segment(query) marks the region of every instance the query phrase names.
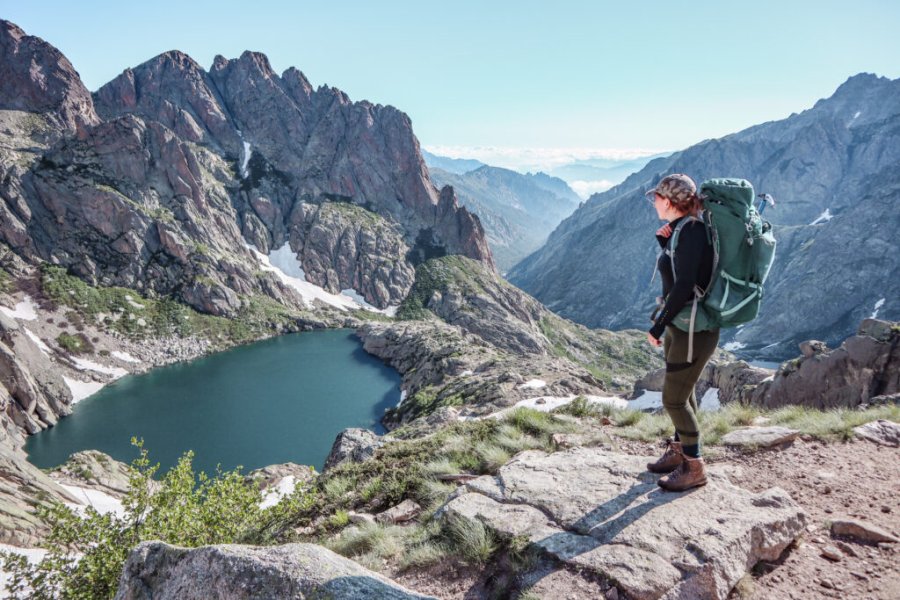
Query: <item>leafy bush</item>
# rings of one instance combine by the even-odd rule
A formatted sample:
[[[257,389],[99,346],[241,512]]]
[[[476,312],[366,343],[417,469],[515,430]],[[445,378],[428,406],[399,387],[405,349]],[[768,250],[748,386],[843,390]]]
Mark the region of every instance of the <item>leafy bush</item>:
[[[93,352],[94,348],[90,341],[84,335],[80,333],[73,335],[63,332],[58,336],[56,340],[59,345],[70,353],[77,354],[88,354]]]
[[[187,547],[243,541],[243,535],[256,524],[261,515],[261,493],[256,487],[247,484],[239,469],[226,472],[217,471],[213,478],[203,473],[195,474],[192,466],[193,452],[187,452],[159,483],[152,480],[160,465],[151,465],[142,441],[132,440],[140,456],[132,462],[129,490],[122,502],[125,514],[120,517],[112,513],[100,514],[89,506],[83,518],[61,503],[55,502],[38,509],[38,514],[50,527],[50,533],[44,543],[49,552],[39,564],[31,565],[21,556],[3,553],[4,568],[11,576],[8,592],[10,598],[44,600],[59,598],[85,599],[112,598],[126,559],[131,549],[141,541],[158,540]]]

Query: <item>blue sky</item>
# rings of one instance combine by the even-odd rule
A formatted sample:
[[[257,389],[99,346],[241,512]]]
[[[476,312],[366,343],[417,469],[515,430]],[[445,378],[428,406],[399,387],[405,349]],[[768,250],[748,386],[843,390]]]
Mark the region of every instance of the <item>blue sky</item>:
[[[639,2],[499,2],[407,2],[343,0],[335,3],[315,2],[227,1],[81,2],[0,0],[0,16],[57,46],[70,59],[91,91],[126,69],[169,49],[180,49],[208,68],[217,53],[231,58],[248,49],[264,52],[279,73],[291,65],[300,68],[314,85],[337,85],[353,98],[394,105],[409,114],[422,145],[456,155],[529,152],[626,155],[644,150],[674,150],[808,108],[852,75],[864,71],[892,78],[900,77],[900,2],[884,0],[828,1],[681,2],[646,0]]]

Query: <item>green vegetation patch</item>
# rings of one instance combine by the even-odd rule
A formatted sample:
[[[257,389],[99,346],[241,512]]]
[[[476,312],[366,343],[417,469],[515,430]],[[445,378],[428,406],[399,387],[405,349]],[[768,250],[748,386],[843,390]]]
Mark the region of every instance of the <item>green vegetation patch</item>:
[[[12,276],[4,269],[0,267],[0,293],[8,293],[11,291],[12,283]]]
[[[453,287],[464,294],[485,293],[484,288],[480,282],[486,276],[484,267],[476,261],[460,255],[447,255],[437,258],[433,258],[417,266],[414,285],[398,310],[397,317],[403,320],[420,320],[428,318],[433,314],[426,307],[434,292],[444,292]]]
[[[268,296],[256,295],[244,297],[242,307],[235,318],[218,317],[201,313],[171,298],[148,298],[131,289],[119,287],[94,287],[60,267],[44,264],[41,269],[41,284],[43,293],[53,304],[68,306],[80,317],[103,328],[137,338],[177,335],[181,337],[199,336],[220,344],[237,343],[256,339],[278,327],[290,326],[298,315]]]
[[[142,541],[153,540],[189,547],[215,544],[244,542],[246,533],[253,528],[263,512],[258,505],[262,498],[257,486],[246,481],[240,470],[217,472],[212,476],[194,472],[192,465],[193,454],[189,452],[158,482],[152,480],[159,466],[151,464],[142,442],[131,439],[140,452],[130,468],[130,487],[122,502],[125,513],[122,517],[109,513],[101,515],[92,507],[87,507],[83,518],[63,504],[56,502],[38,507],[38,516],[50,526],[50,533],[44,543],[49,553],[37,564],[32,565],[21,555],[0,552],[4,569],[10,576],[9,597],[14,599],[97,598],[113,598],[125,561],[132,548]]]
[[[93,353],[94,347],[84,334],[80,333],[73,335],[63,332],[57,337],[56,341],[62,348],[71,353],[76,354],[88,354]]]
[[[757,407],[730,403],[715,411],[702,411],[698,414],[702,444],[708,446],[718,445],[725,434],[735,429],[751,425],[756,417],[766,417],[769,425],[779,425],[792,428],[821,440],[830,442],[850,440],[854,437],[853,428],[878,419],[900,421],[900,405],[893,404],[871,407],[864,410],[846,409],[819,410],[800,406],[789,406],[774,410],[767,410]],[[671,436],[674,430],[669,416],[663,412],[654,414],[630,409],[613,409],[607,406],[597,407],[575,399],[572,404],[557,410],[581,417],[592,418],[609,417],[615,425],[614,433],[620,437],[651,442]]]

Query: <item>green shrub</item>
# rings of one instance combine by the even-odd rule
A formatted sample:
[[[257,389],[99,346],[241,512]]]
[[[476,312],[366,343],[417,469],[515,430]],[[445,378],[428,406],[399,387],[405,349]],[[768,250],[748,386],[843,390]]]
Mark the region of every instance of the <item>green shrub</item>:
[[[11,598],[43,600],[60,597],[81,599],[110,598],[114,595],[125,560],[132,547],[144,540],[158,540],[189,547],[211,544],[239,542],[259,517],[261,494],[255,486],[247,485],[239,470],[216,473],[214,477],[193,473],[191,452],[186,453],[157,485],[152,479],[160,465],[151,465],[142,442],[132,439],[140,454],[131,465],[130,487],[123,500],[124,516],[119,517],[111,513],[102,515],[89,506],[83,518],[61,503],[55,502],[38,508],[38,515],[50,526],[50,533],[44,543],[49,552],[39,564],[31,565],[16,555],[4,554],[3,563],[12,580],[8,590]]]
[[[355,485],[354,479],[350,477],[344,477],[336,476],[328,479],[325,483],[323,488],[326,498],[332,501],[337,501],[353,489]]]
[[[93,352],[94,348],[86,336],[80,333],[73,335],[63,332],[58,336],[56,340],[59,345],[67,351],[73,354],[88,354]]]
[[[335,514],[331,516],[329,520],[329,524],[334,528],[339,529],[344,527],[348,525],[350,521],[348,512],[343,510],[337,510]]]

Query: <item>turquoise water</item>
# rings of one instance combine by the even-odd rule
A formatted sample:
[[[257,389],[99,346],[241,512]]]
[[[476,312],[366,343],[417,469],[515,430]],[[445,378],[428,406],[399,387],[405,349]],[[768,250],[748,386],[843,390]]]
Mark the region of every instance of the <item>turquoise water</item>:
[[[400,402],[399,374],[365,351],[351,330],[328,330],[281,336],[185,363],[161,367],[144,374],[123,377],[76,405],[73,414],[60,420],[57,426],[28,438],[25,448],[32,463],[40,467],[53,467],[65,461],[72,452],[95,448],[128,463],[138,454],[130,442],[131,436],[143,437],[152,462],[160,462],[163,473],[187,450],[195,451],[194,468],[211,474],[219,463],[226,470],[242,465],[245,471],[271,464],[286,462],[313,465],[320,471],[336,435],[346,427],[362,427],[384,434],[379,420],[386,409]]]

